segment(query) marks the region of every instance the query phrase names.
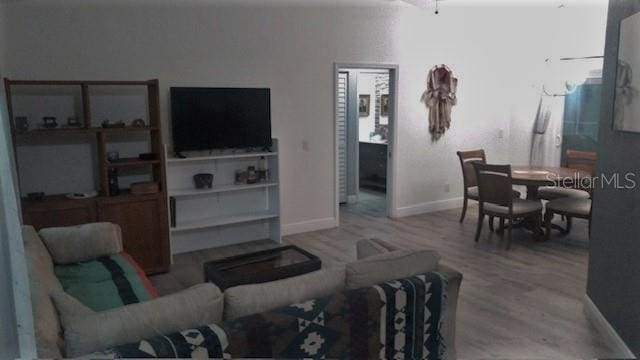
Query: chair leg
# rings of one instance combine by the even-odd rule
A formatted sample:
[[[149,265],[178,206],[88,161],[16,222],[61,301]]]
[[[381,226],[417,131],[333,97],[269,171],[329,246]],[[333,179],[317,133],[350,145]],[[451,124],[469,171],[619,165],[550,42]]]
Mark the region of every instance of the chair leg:
[[[503,218],[501,217],[500,219],[498,233],[502,234],[504,233],[505,225],[505,218]]]
[[[590,217],[588,220],[588,236],[590,240],[591,237],[591,228],[592,222]]]
[[[541,211],[540,213],[535,216],[534,229],[534,233],[533,233],[535,241],[536,240],[540,240],[540,238],[544,236],[544,230],[542,229],[543,225],[543,215]]]
[[[465,195],[463,202],[463,204],[462,213],[459,222],[461,223],[463,222],[466,215],[467,207],[468,203],[468,199]]]
[[[477,242],[479,241],[480,233],[481,233],[485,215],[481,212],[479,212],[479,214],[476,232],[475,238],[475,242]]]
[[[545,237],[548,241],[550,239],[551,229],[551,224],[553,217],[553,213],[549,212],[551,211],[546,211],[544,216],[545,218]]]
[[[572,218],[568,216],[566,218],[566,234],[569,234],[571,232],[572,226]]]
[[[489,216],[489,228],[492,233],[494,230],[494,218],[493,216]]]
[[[509,224],[507,232],[507,243],[506,250],[510,250],[511,246],[512,237],[513,219],[511,218],[509,218]]]

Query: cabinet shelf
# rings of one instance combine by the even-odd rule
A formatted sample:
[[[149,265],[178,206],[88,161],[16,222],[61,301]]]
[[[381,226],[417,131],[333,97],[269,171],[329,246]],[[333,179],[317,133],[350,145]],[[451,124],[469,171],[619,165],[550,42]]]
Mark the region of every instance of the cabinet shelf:
[[[216,155],[206,156],[187,158],[168,158],[167,162],[171,164],[176,164],[196,162],[217,160],[224,159],[236,159],[247,158],[278,156],[278,152],[247,152],[249,153],[225,154],[220,154]]]
[[[142,160],[138,158],[122,158],[120,159],[111,161],[107,161],[109,167],[113,168],[122,167],[131,167],[144,166],[156,164],[160,164],[160,160],[156,159],[157,160]]]
[[[174,197],[184,197],[195,196],[219,193],[224,192],[239,191],[263,188],[274,187],[279,184],[276,182],[261,182],[263,183],[249,184],[239,184],[221,185],[215,186],[210,189],[187,189],[169,190],[169,196]]]
[[[24,132],[17,132],[15,136],[22,137],[49,135],[80,134],[115,133],[126,132],[136,132],[157,131],[157,127],[135,127],[113,128],[92,127],[88,128],[78,127],[80,128],[72,128],[68,127],[66,128],[42,129],[35,129]]]
[[[214,218],[190,221],[186,221],[178,226],[171,228],[172,233],[182,232],[210,228],[227,225],[258,221],[276,218],[280,215],[269,212],[257,212],[255,213],[241,214],[235,215],[215,217]]]

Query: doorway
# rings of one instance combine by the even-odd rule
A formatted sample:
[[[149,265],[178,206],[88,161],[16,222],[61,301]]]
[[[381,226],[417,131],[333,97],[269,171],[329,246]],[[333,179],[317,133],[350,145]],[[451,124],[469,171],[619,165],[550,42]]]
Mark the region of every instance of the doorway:
[[[336,218],[339,222],[340,211],[345,211],[377,217],[393,216],[394,150],[395,121],[397,112],[395,97],[397,90],[397,65],[335,64],[335,83],[336,175]]]

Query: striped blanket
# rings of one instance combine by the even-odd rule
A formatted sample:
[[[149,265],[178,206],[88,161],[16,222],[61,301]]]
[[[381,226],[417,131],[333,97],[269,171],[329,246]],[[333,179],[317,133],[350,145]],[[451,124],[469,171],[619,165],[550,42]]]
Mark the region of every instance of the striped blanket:
[[[62,285],[65,292],[76,298],[85,305],[95,311],[103,311],[135,303],[143,302],[158,297],[157,293],[139,265],[125,252],[119,254],[102,257],[95,260],[72,264],[55,266],[55,273]]]

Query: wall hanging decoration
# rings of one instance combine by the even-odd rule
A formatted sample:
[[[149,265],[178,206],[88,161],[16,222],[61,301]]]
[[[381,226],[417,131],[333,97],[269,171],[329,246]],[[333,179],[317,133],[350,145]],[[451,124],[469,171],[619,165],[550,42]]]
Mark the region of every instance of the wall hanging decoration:
[[[427,89],[423,94],[421,100],[426,106],[429,112],[429,130],[433,141],[438,141],[450,127],[452,107],[457,104],[457,99],[456,95],[457,89],[458,79],[453,76],[453,71],[447,66],[442,64],[435,66],[429,71],[427,81]]]
[[[359,116],[362,117],[368,117],[370,114],[370,108],[371,96],[369,95],[359,95]]]

